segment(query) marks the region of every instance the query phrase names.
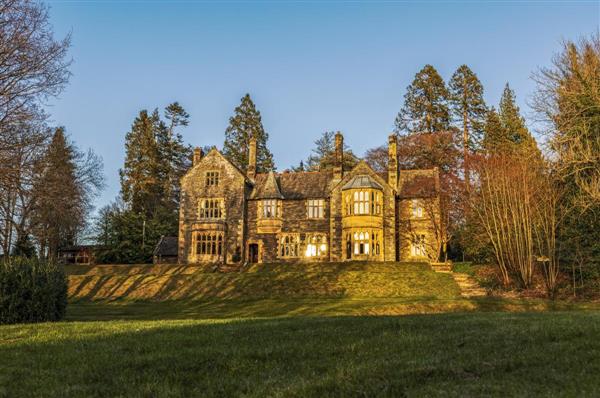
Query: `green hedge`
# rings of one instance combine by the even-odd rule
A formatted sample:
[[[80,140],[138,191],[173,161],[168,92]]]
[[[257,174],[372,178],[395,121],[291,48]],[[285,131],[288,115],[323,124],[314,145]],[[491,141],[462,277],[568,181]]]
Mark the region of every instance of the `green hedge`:
[[[58,321],[64,317],[67,304],[67,280],[64,272],[61,267],[55,264],[29,259],[11,259],[10,262],[0,262],[0,324],[26,323],[52,321]]]

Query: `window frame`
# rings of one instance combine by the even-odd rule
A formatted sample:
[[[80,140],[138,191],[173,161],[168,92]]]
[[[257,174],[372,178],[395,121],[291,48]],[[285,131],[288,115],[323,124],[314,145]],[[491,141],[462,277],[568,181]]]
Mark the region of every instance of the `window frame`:
[[[300,245],[300,233],[283,233],[278,236],[278,241],[277,254],[279,258],[297,258],[301,256]]]
[[[281,218],[282,214],[282,204],[280,199],[262,199],[260,202],[260,213],[261,219],[277,219]],[[271,209],[271,214],[267,214],[267,209]]]
[[[306,203],[307,213],[307,219],[325,219],[325,199],[318,198],[316,199],[307,199]]]
[[[319,258],[326,257],[329,252],[329,246],[328,237],[326,233],[307,233],[305,237],[305,249],[304,253],[305,257],[312,258]],[[325,246],[325,248],[322,247]]]
[[[225,239],[223,231],[196,231],[194,237],[194,252],[196,256],[209,257],[222,257],[224,253],[224,243]]]
[[[198,219],[206,220],[217,219],[223,219],[225,214],[224,203],[224,198],[200,198],[198,206]],[[205,206],[210,203],[213,206]]]
[[[205,173],[205,187],[215,187],[219,186],[220,178],[220,172],[217,170],[207,170]]]

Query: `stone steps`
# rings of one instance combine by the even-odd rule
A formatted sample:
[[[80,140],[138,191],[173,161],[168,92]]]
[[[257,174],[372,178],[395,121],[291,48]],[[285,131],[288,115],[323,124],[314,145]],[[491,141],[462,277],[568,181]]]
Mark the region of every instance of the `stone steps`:
[[[469,275],[460,273],[452,273],[452,276],[461,289],[461,296],[466,297],[479,297],[487,295],[487,291],[478,284],[476,280]]]

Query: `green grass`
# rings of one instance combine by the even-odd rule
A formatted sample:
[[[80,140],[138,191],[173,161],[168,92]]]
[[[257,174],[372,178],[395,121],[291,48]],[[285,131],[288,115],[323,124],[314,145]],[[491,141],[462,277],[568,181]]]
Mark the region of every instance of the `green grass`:
[[[450,275],[434,273],[424,264],[350,264],[276,264],[255,266],[243,273],[221,274],[209,272],[206,267],[134,266],[68,267],[71,300],[65,322],[30,325],[0,326],[0,397],[90,396],[109,397],[165,397],[206,396],[211,397],[446,396],[599,396],[600,390],[600,305],[539,300],[464,299]]]
[[[265,319],[76,322],[52,324],[2,326],[0,332],[0,397],[60,396],[65,397],[98,396],[112,397],[181,396],[233,397],[295,396],[299,397],[356,396],[597,396],[600,392],[600,312],[547,312],[543,313],[486,313],[419,315],[392,317],[340,317]]]

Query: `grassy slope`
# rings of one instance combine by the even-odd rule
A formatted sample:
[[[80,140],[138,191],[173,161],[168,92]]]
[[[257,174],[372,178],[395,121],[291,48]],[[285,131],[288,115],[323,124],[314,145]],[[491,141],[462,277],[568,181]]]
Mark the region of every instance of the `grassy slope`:
[[[574,312],[569,313],[490,313],[423,315],[396,317],[341,317],[231,320],[223,321],[182,320],[178,321],[152,321],[69,322],[53,324],[2,326],[0,330],[0,397],[62,396],[69,397],[92,396],[299,396],[506,396],[597,396],[600,389],[600,312]]]

